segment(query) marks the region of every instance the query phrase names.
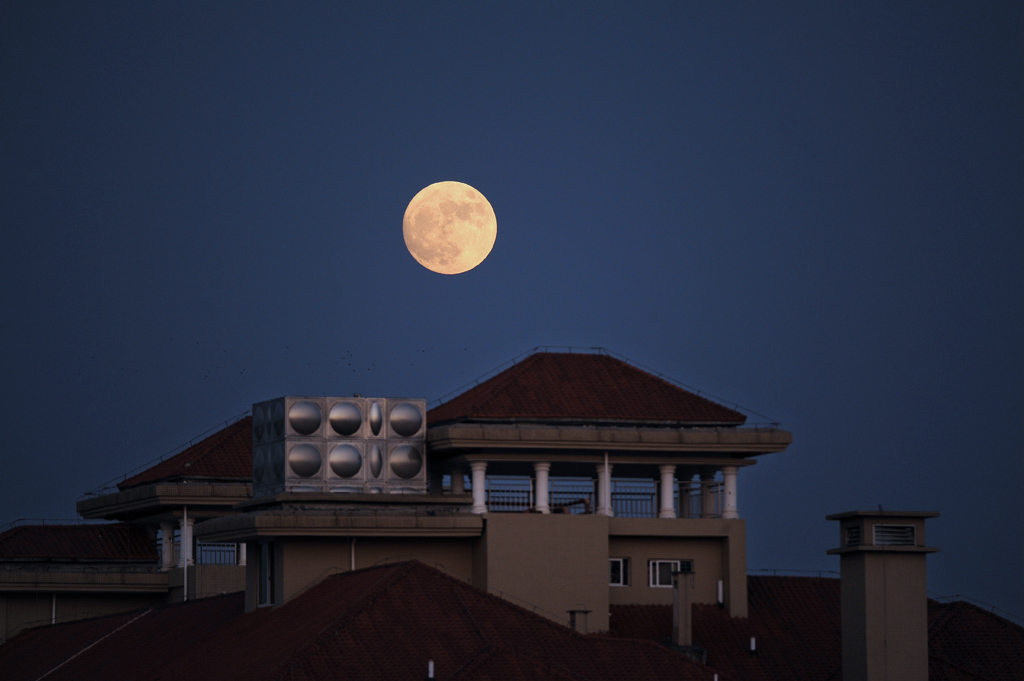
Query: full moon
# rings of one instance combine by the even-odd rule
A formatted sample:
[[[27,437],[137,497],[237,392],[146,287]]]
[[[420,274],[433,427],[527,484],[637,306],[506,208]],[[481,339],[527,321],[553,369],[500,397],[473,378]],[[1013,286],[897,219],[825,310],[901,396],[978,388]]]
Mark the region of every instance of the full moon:
[[[497,224],[493,209],[485,197],[473,187],[456,181],[444,181],[427,186],[413,197],[404,213],[403,226],[404,240],[411,255],[426,268],[442,274],[459,274],[474,268],[488,256],[496,239]]]

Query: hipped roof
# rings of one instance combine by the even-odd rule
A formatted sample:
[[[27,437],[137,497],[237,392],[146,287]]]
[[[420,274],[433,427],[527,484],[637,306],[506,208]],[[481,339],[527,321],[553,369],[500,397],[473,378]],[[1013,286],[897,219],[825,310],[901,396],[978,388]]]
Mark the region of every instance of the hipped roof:
[[[784,680],[833,681],[842,680],[840,579],[781,576],[748,576],[749,618],[734,618],[715,605],[699,604],[692,605],[693,643],[707,650],[707,664],[728,677],[754,681],[780,681]],[[1024,628],[962,600],[946,603],[928,601],[929,680],[933,681],[996,681],[1024,678]],[[660,641],[669,636],[672,629],[672,607],[662,605],[610,605],[612,634]],[[756,640],[756,655],[749,652],[751,636]]]
[[[252,416],[247,416],[169,458],[119,483],[118,488],[123,490],[149,483],[189,479],[194,480],[252,480]]]
[[[466,421],[558,423],[563,422],[658,424],[686,426],[738,426],[746,421],[744,414],[695,394],[609,355],[592,353],[537,352],[427,413],[429,425]]]
[[[18,526],[0,534],[0,559],[64,559],[113,561],[140,560],[150,561],[158,559],[155,548],[142,527],[125,524],[104,524],[100,525],[30,525]]]
[[[594,680],[645,679],[711,680],[713,674],[688,658],[652,642],[587,637],[422,564],[410,562],[333,575],[284,605],[243,614],[243,595],[237,594],[26,631],[0,646],[0,665],[8,681],[46,677],[48,681],[106,679],[115,668],[117,678],[124,681],[160,678],[215,679],[219,681],[304,680],[339,678],[388,681],[426,678],[428,659],[435,662],[435,678],[468,681],[495,679],[514,681],[541,678]]]

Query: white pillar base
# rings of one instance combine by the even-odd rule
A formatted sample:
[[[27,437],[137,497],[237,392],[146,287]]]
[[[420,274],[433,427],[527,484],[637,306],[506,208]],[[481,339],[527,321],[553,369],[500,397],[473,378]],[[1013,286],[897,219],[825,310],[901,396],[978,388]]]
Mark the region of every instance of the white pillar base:
[[[597,464],[598,482],[597,499],[597,514],[612,517],[614,513],[611,498],[611,476],[612,464]]]
[[[677,518],[674,504],[675,482],[675,465],[663,465],[659,467],[660,477],[660,494],[659,492],[660,506],[658,516],[660,518]]]
[[[547,462],[534,462],[535,474],[535,503],[534,510],[543,514],[550,514],[549,495],[549,473],[551,464]]]
[[[737,474],[738,468],[735,466],[726,466],[722,468],[723,474],[723,485],[724,503],[723,518],[728,519],[739,519],[737,496]]]
[[[473,503],[471,511],[475,514],[483,514],[487,512],[486,499],[486,462],[470,462],[471,471],[472,493]]]

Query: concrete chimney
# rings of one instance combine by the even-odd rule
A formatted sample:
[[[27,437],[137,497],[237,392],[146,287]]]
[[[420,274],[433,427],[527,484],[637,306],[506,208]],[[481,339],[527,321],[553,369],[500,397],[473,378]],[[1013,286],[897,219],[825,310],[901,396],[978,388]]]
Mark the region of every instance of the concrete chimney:
[[[925,546],[925,519],[940,516],[934,512],[853,511],[826,516],[828,520],[837,520],[840,524],[840,547],[828,550],[828,555],[840,555],[841,583],[842,673],[844,681],[928,681],[927,602],[926,555],[939,549]]]

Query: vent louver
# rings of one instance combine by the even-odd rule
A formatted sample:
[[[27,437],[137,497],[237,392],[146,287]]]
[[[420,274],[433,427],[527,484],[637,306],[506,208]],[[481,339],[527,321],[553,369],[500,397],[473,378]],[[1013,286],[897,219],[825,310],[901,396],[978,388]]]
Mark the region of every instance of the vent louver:
[[[857,546],[862,544],[862,534],[860,526],[852,526],[847,528],[846,529],[846,546]]]
[[[877,546],[914,546],[916,539],[915,527],[912,525],[881,525],[877,524],[873,526],[873,543]]]

